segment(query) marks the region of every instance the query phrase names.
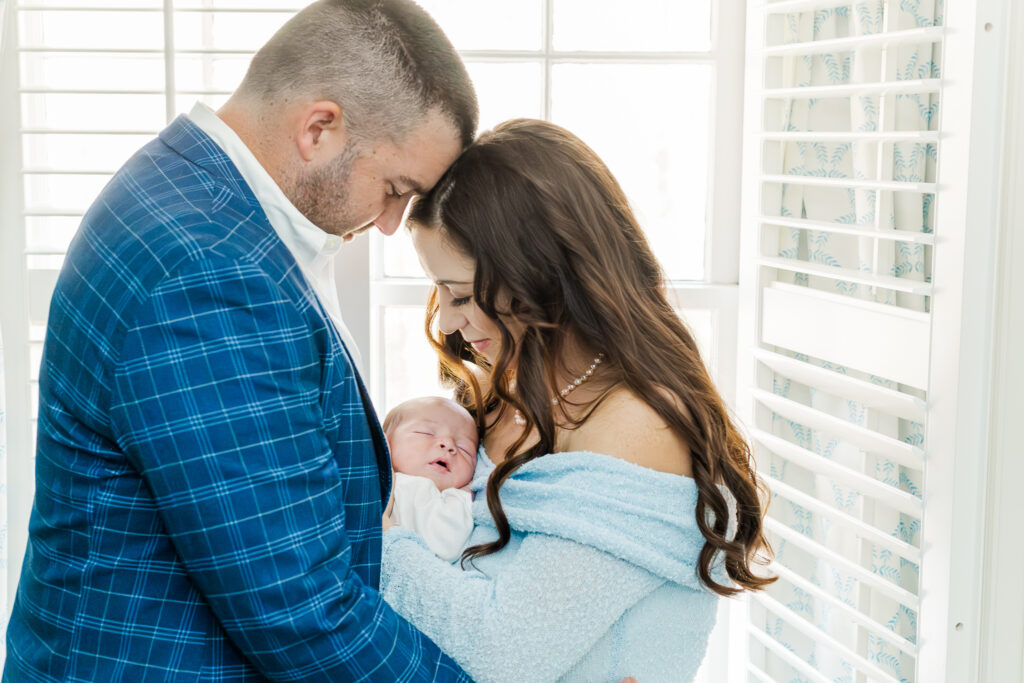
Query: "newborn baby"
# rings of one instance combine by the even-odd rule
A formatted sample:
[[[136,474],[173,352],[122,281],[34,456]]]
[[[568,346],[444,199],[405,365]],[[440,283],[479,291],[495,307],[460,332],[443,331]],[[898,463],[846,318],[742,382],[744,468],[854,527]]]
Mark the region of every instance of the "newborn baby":
[[[395,475],[393,488],[394,502],[391,518],[395,524],[408,528],[420,534],[434,553],[450,563],[459,557],[472,530],[472,495],[467,489],[475,470],[478,435],[475,422],[467,410],[450,400],[438,397],[424,397],[403,402],[389,412],[382,426],[389,445]]]

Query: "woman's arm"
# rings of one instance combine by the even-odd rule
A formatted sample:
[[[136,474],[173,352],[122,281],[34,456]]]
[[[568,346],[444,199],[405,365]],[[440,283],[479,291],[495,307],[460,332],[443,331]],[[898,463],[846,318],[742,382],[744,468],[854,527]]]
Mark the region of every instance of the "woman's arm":
[[[492,579],[475,570],[466,571],[437,559],[412,532],[395,527],[385,534],[382,564],[382,593],[400,615],[404,616],[449,654],[477,681],[550,681],[566,673],[608,630],[626,610],[661,585],[664,580],[611,555],[582,544],[542,534],[529,534],[500,574]]]

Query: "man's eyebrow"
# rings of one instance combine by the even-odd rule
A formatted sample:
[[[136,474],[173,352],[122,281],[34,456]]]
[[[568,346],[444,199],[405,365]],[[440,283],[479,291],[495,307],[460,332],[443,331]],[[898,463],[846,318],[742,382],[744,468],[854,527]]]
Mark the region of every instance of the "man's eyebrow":
[[[424,195],[427,191],[416,181],[406,176],[403,175],[398,177],[398,182],[409,189],[410,191],[419,195]]]

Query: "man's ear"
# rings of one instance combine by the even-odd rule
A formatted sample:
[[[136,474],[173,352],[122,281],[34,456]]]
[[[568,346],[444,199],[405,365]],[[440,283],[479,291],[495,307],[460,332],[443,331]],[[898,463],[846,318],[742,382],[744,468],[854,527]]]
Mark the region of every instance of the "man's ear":
[[[312,103],[303,109],[295,121],[296,129],[296,144],[300,156],[306,163],[321,158],[332,158],[343,150],[348,139],[348,135],[341,107],[336,102],[321,100]]]

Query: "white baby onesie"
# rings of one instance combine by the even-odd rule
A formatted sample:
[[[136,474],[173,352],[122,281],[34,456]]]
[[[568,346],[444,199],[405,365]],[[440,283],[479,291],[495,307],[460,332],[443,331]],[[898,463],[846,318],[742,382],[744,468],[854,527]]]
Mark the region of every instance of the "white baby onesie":
[[[472,505],[472,494],[465,490],[454,488],[439,490],[435,483],[428,478],[395,472],[394,483],[394,506],[390,517],[395,524],[414,531],[420,535],[435,554],[449,563],[459,558],[473,528]]]

